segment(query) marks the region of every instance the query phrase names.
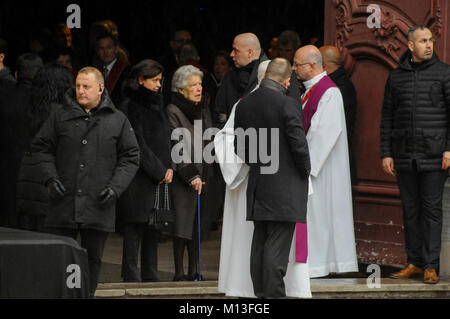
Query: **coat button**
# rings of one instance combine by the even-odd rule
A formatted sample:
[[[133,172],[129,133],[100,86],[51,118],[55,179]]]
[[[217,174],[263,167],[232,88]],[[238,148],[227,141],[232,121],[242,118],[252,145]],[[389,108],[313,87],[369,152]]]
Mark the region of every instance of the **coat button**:
[[[82,189],[78,189],[77,192],[78,195],[80,196],[82,193]]]
[[[82,169],[86,166],[84,164],[80,164],[80,169]]]
[[[84,145],[88,144],[87,143],[87,140],[83,140],[82,143]]]

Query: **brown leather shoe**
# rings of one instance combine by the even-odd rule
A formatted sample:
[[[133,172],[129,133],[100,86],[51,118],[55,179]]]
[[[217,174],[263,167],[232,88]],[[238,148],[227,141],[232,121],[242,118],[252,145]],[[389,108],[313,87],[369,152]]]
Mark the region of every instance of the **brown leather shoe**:
[[[409,265],[400,271],[398,272],[392,273],[390,276],[390,278],[397,279],[406,279],[414,276],[418,276],[423,274],[423,270],[421,268],[417,267],[412,264],[409,264]]]
[[[436,273],[435,269],[428,268],[426,269],[425,270],[424,277],[424,281],[422,282],[429,284],[434,284],[438,283],[439,279]]]

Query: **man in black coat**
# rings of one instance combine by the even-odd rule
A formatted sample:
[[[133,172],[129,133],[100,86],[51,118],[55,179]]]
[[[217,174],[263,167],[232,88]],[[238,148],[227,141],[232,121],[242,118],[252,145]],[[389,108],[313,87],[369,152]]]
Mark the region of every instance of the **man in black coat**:
[[[281,298],[286,296],[283,279],[285,275],[295,226],[297,222],[306,223],[307,198],[308,194],[308,178],[310,170],[309,152],[303,127],[301,109],[298,102],[285,95],[291,77],[291,65],[285,58],[275,58],[268,66],[265,78],[257,90],[241,100],[236,109],[235,118],[235,147],[237,155],[250,165],[247,193],[247,220],[253,220],[255,225],[251,253],[251,275],[256,296],[262,298]],[[256,140],[244,142],[246,133],[256,136]],[[270,156],[270,166],[264,156],[264,149]],[[261,131],[266,130],[267,136]]]
[[[421,26],[414,26],[408,32],[408,49],[399,59],[399,67],[391,71],[386,83],[384,96],[380,129],[380,154],[384,171],[390,175],[397,176],[404,213],[405,243],[408,265],[405,269],[390,276],[394,278],[408,278],[414,275],[421,275],[424,269],[424,283],[437,284],[441,244],[442,218],[442,203],[444,184],[448,175],[447,171],[450,164],[450,123],[448,115],[450,111],[450,66],[440,61],[433,51],[434,37],[428,28]]]
[[[321,55],[322,53],[323,66],[327,73],[327,74],[338,87],[341,92],[344,104],[345,117],[346,121],[347,135],[349,154],[350,168],[352,184],[356,183],[356,171],[355,162],[353,154],[353,138],[357,107],[357,99],[355,87],[348,76],[345,69],[342,65],[341,56],[339,50],[334,46],[324,46],[320,48]]]
[[[244,33],[236,36],[232,45],[233,49],[230,55],[234,63],[234,67],[224,78],[220,87],[217,92],[213,107],[214,111],[212,115],[214,124],[221,128],[225,124],[235,103],[241,98],[250,93],[258,85],[257,72],[260,63],[268,59],[264,52],[262,51],[259,40],[256,35],[249,33]],[[287,95],[291,96],[295,99],[299,101],[301,100],[297,79],[293,77],[290,83]]]
[[[103,252],[108,233],[115,231],[115,206],[117,198],[123,193],[132,180],[139,167],[139,148],[132,128],[126,116],[116,109],[104,88],[103,76],[96,68],[87,67],[79,71],[76,81],[76,89],[70,89],[66,94],[66,102],[52,113],[39,132],[32,143],[32,153],[38,157],[44,182],[48,189],[50,198],[49,211],[46,220],[46,226],[54,229],[56,234],[63,235],[76,239],[79,231],[81,234],[81,246],[87,249],[90,272],[90,295],[94,295],[98,280]]]
[[[21,133],[19,124],[25,108],[28,104],[31,96],[32,86],[32,81],[36,74],[43,66],[43,61],[37,54],[27,53],[22,55],[17,59],[16,68],[17,83],[9,81],[0,91],[0,146],[2,153],[0,160],[1,170],[0,168],[1,197],[0,206],[2,210],[0,214],[0,226],[4,226],[16,228],[21,226],[15,206],[16,196],[16,191],[15,187],[22,154],[19,146],[24,142],[20,139]]]

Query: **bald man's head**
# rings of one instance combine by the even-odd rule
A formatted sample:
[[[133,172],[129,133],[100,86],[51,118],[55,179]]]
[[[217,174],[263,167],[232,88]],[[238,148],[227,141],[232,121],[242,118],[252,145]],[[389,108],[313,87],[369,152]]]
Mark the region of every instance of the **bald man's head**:
[[[323,66],[324,68],[327,72],[327,74],[330,74],[337,70],[341,65],[341,56],[339,51],[337,47],[333,46],[323,46],[319,49],[322,55],[323,61]]]
[[[233,60],[236,67],[238,68],[243,67],[247,65],[251,62],[255,60],[259,59],[260,54],[261,52],[261,48],[260,43],[256,35],[252,33],[243,33],[235,37],[233,44],[233,49],[230,55]]]
[[[295,54],[294,59],[293,69],[296,73],[299,80],[305,81],[309,80],[323,72],[322,60],[322,56],[319,50],[316,46],[312,45],[307,45],[298,49]]]
[[[266,72],[265,78],[271,79],[279,83],[287,88],[289,85],[292,72],[290,63],[287,59],[279,57],[272,60],[268,65]]]

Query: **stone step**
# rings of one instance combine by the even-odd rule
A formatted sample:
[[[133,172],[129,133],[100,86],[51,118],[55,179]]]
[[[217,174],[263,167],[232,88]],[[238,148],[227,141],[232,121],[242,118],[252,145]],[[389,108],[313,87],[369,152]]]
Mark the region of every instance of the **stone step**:
[[[217,281],[203,281],[201,282],[168,282],[146,283],[115,283],[99,284],[96,291],[95,296],[97,298],[180,298],[187,297],[198,298],[225,297],[223,293],[218,292]]]
[[[445,281],[441,280],[437,285],[423,284],[420,278],[415,279],[401,280],[386,278],[381,278],[380,288],[372,288],[368,287],[366,278],[344,278],[342,279],[311,279],[311,290],[313,298],[318,299],[323,299],[336,298],[336,299],[369,298],[450,298],[450,281]],[[99,284],[95,296],[97,298],[145,298],[149,299],[156,298],[162,299],[169,298],[188,298],[192,299],[201,298],[230,298],[217,291],[217,281],[204,281],[202,282],[169,282],[147,283],[117,283]]]

